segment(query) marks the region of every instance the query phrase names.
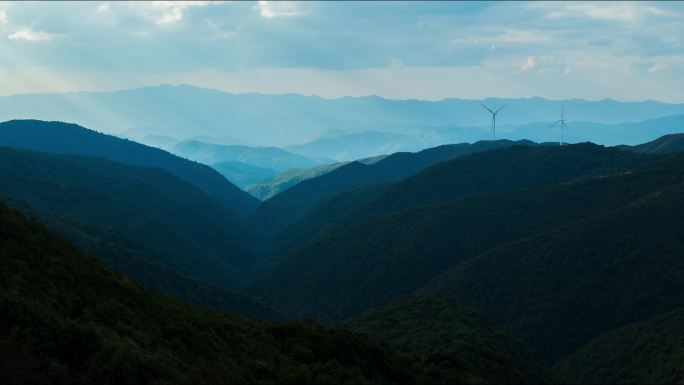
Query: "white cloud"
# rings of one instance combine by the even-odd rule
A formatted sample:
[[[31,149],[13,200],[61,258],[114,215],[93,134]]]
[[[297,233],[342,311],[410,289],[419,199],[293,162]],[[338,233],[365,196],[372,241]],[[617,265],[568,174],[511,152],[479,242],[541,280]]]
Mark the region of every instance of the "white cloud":
[[[528,72],[534,70],[536,65],[534,58],[530,57],[528,57],[526,62],[522,65],[521,70],[521,71],[526,72]]]
[[[261,16],[266,18],[287,17],[295,16],[301,14],[294,3],[290,1],[258,1],[254,8],[259,10]]]
[[[54,35],[49,33],[37,31],[33,31],[31,28],[27,27],[28,28],[22,28],[11,34],[7,37],[11,40],[37,41],[48,41],[53,39]]]
[[[543,43],[550,42],[551,38],[547,32],[532,30],[523,30],[507,29],[502,33],[495,35],[478,35],[455,38],[450,41],[451,45],[487,45],[493,50],[496,46],[508,44],[522,44]]]
[[[6,21],[7,20],[6,11],[2,9],[0,9],[0,24],[4,24]]]
[[[98,11],[102,12],[106,12],[110,10],[111,8],[110,4],[107,2],[103,2],[105,3],[100,4],[97,8]]]
[[[161,10],[161,14],[154,17],[153,18],[157,24],[169,24],[178,22],[183,19],[184,10],[190,7],[204,7],[210,5],[223,3],[223,1],[153,1],[152,4],[155,8]]]
[[[668,67],[666,64],[658,63],[648,68],[647,72],[652,73],[653,73],[667,69]]]
[[[673,17],[679,17],[677,13],[653,6],[645,6],[641,4],[628,2],[630,3],[595,4],[586,3],[580,4],[563,4],[562,8],[551,11],[547,16],[552,19],[571,18],[586,18],[600,20],[632,22],[645,15]],[[554,2],[553,6],[557,5]]]

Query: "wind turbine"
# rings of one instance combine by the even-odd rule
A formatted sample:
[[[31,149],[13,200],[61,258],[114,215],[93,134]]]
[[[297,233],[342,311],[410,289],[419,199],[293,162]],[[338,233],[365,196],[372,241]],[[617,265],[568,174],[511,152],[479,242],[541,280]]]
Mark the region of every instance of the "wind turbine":
[[[563,131],[569,129],[567,125],[565,124],[564,113],[564,109],[565,103],[563,103],[562,108],[561,115],[561,119],[550,125],[549,128],[550,128],[560,123],[560,144],[562,147],[563,143]]]
[[[492,140],[495,140],[496,135],[495,137],[496,116],[498,113],[500,111],[505,107],[508,105],[506,104],[495,111],[493,111],[482,103],[479,103],[492,114]]]

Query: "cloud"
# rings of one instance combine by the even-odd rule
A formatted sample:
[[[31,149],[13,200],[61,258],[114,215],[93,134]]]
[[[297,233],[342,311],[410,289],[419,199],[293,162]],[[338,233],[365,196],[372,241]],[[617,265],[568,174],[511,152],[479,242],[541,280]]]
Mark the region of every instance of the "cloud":
[[[97,10],[101,12],[106,12],[111,10],[111,7],[109,3],[107,2],[105,2],[99,5],[98,4]]]
[[[546,16],[551,19],[572,18],[586,18],[590,19],[614,21],[631,22],[648,15],[656,16],[677,17],[678,13],[653,6],[646,6],[636,3],[594,4],[584,3],[582,4],[563,4],[562,8],[551,12]]]
[[[528,57],[526,62],[522,65],[521,70],[521,71],[526,72],[528,72],[534,70],[536,65],[534,58],[530,57]]]
[[[301,14],[294,3],[290,1],[258,1],[255,8],[259,10],[261,16],[266,18],[287,17],[295,16]]]
[[[6,11],[2,9],[0,9],[0,24],[4,24],[6,21],[7,20]]]
[[[170,24],[182,21],[184,12],[189,7],[205,7],[210,5],[223,3],[223,1],[153,1],[152,5],[156,8],[161,10],[161,14],[153,18],[157,24]]]
[[[31,28],[27,27],[18,30],[7,37],[11,40],[21,40],[34,42],[41,41],[48,41],[53,39],[55,35],[46,32],[34,31]]]
[[[666,64],[658,63],[648,68],[647,72],[652,73],[658,72],[664,70],[668,68],[668,67]]]

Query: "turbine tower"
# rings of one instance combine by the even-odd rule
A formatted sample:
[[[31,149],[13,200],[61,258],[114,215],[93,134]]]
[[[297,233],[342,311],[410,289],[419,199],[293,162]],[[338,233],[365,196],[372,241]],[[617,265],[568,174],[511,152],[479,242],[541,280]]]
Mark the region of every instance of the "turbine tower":
[[[505,106],[506,108],[507,104],[504,105],[498,109],[499,110],[494,111],[489,108],[482,103],[479,103],[492,114],[492,140],[496,140],[496,130],[495,132],[496,126],[496,116],[500,110],[501,111]]]
[[[565,103],[563,103],[562,108],[561,115],[561,119],[550,125],[549,128],[554,126],[560,123],[560,144],[562,147],[563,143],[563,134],[564,130],[568,130],[569,129],[567,125],[565,124],[564,113],[564,109]]]

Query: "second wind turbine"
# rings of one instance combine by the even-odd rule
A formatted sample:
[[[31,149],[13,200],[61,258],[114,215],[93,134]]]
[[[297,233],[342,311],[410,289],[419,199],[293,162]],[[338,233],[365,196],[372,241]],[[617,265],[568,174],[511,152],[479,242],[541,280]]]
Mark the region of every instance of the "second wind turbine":
[[[504,105],[498,109],[499,110],[494,111],[489,108],[482,103],[479,103],[492,114],[492,140],[496,140],[496,116],[500,110],[501,111],[505,106],[506,108],[507,104]]]

